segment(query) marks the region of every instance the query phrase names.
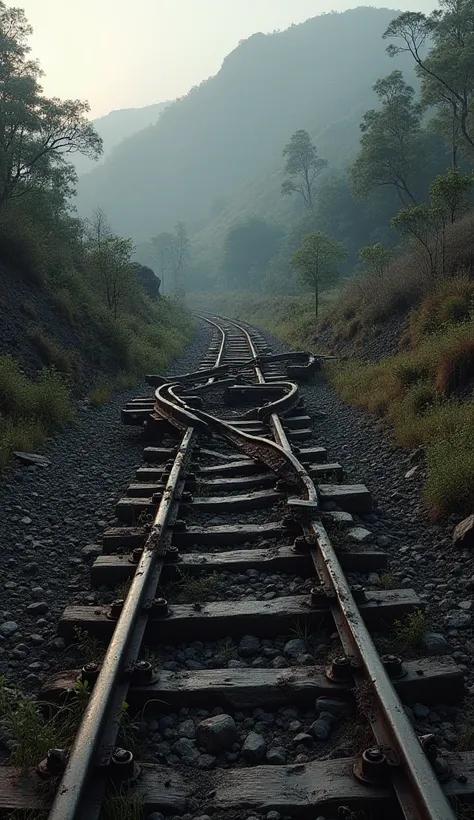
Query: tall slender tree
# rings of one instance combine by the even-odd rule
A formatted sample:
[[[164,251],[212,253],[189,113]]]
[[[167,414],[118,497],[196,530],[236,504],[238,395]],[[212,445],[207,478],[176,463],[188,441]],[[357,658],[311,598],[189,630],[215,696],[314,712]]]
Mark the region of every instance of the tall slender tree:
[[[378,80],[373,87],[381,104],[380,109],[367,111],[362,120],[361,127],[362,134],[359,154],[350,171],[353,190],[356,197],[364,197],[378,187],[393,187],[404,205],[416,203],[416,196],[413,183],[423,159],[421,129],[422,108],[416,101],[414,89],[405,83],[401,71],[394,71],[388,77]]]
[[[454,167],[457,162],[458,141],[469,158],[474,158],[474,132],[473,117],[474,93],[474,0],[440,0],[440,8],[429,15],[418,12],[404,12],[392,21],[384,34],[384,39],[395,40],[386,48],[391,57],[404,52],[411,54],[422,82],[422,99],[427,106],[436,106],[442,115],[437,121],[452,148]],[[430,51],[426,46],[430,43],[434,44]]]
[[[286,157],[285,173],[288,178],[282,184],[282,194],[287,195],[298,193],[302,198],[306,209],[312,210],[314,206],[314,190],[316,179],[327,166],[327,160],[318,157],[316,148],[307,130],[300,129],[292,136],[290,142],[284,147],[283,157]]]
[[[310,287],[314,291],[315,305],[315,316],[318,317],[319,307],[319,296],[321,289],[333,282],[338,276],[338,264],[347,258],[346,250],[338,243],[322,232],[317,231],[304,238],[301,248],[294,254],[290,261],[290,266],[297,270],[298,278],[302,284]]]

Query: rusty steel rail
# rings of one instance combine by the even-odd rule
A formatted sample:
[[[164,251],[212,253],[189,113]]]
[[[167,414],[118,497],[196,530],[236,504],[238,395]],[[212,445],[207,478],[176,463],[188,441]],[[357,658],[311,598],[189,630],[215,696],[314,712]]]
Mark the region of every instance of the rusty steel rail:
[[[362,670],[364,680],[369,681],[374,698],[370,722],[378,747],[376,756],[384,775],[388,775],[406,820],[455,820],[455,815],[442,789],[432,765],[415,732],[366,627],[344,573],[325,529],[320,521],[313,518],[315,509],[310,502],[305,529],[310,551],[321,584],[325,585],[333,600],[332,608],[335,621],[349,666],[351,678],[355,672],[356,684]],[[244,451],[262,460],[263,441],[235,429],[231,430],[231,440]],[[313,482],[302,465],[293,457],[288,465],[295,459],[299,478],[299,484],[303,483],[311,501],[318,496]],[[289,452],[291,448],[279,418],[272,415],[271,421],[275,436],[282,450]],[[250,335],[241,324],[231,322],[245,334],[255,362],[255,371],[258,382],[263,385],[265,380],[258,362],[259,358]],[[229,438],[229,433],[220,421],[221,432]],[[207,417],[208,422],[214,428],[218,420]],[[253,442],[245,444],[247,438],[254,438]]]
[[[114,748],[118,727],[112,708],[115,701],[115,691],[127,668],[136,661],[148,618],[151,611],[165,555],[165,538],[174,506],[176,514],[179,502],[176,497],[176,490],[183,471],[190,457],[196,436],[195,431],[191,426],[186,432],[175,459],[149,535],[146,542],[128,593],[108,647],[97,679],[93,688],[49,815],[49,820],[93,820],[98,814],[93,809],[100,809],[100,802],[94,794],[92,807],[85,793],[92,770],[100,761],[112,770],[118,752]],[[109,749],[100,747],[102,736],[108,730]],[[107,725],[112,719],[116,725],[115,737],[111,743],[110,729]],[[138,628],[141,639],[135,634]]]
[[[299,510],[308,548],[321,583],[328,591],[335,622],[345,654],[344,665],[349,667],[348,681],[369,681],[372,695],[370,723],[378,745],[373,762],[380,763],[388,782],[392,785],[406,820],[454,820],[455,816],[439,783],[433,768],[408,718],[367,629],[325,529],[318,517],[318,496],[316,488],[306,470],[293,453],[280,419],[276,413],[269,415],[275,441],[245,433],[230,423],[190,406],[175,391],[183,385],[169,383],[156,389],[156,404],[173,425],[186,432],[172,469],[150,534],[85,713],[48,820],[76,820],[97,815],[78,813],[84,809],[82,801],[91,770],[97,762],[97,756],[114,700],[114,690],[126,663],[130,661],[129,649],[133,645],[138,655],[139,642],[133,640],[139,620],[144,632],[147,608],[159,577],[164,555],[164,538],[173,509],[177,509],[176,490],[190,454],[198,430],[224,437],[253,458],[264,463],[298,489],[303,498]],[[259,384],[266,383],[249,331],[236,322],[226,319],[243,333],[253,356],[255,373]],[[218,365],[222,359],[226,333],[220,328],[222,335]],[[111,747],[109,757],[114,760]]]
[[[385,774],[390,770],[390,779],[405,817],[410,820],[455,820],[455,814],[443,791],[431,764],[396,692],[369,633],[325,528],[319,520],[314,520],[312,511],[304,528],[311,546],[310,551],[319,579],[329,590],[334,600],[333,611],[336,626],[347,658],[359,663],[362,668],[375,696],[374,711],[371,726],[377,742],[381,748],[388,747],[395,753],[397,759],[391,760],[388,752],[384,757],[386,764]],[[239,323],[233,323],[246,334],[255,358],[259,357],[249,333]],[[261,369],[256,365],[255,370],[259,382],[263,384],[264,378]],[[275,435],[279,439],[279,418],[276,426],[272,417]],[[308,481],[316,492],[311,478],[306,474]],[[290,446],[286,438],[280,444]]]

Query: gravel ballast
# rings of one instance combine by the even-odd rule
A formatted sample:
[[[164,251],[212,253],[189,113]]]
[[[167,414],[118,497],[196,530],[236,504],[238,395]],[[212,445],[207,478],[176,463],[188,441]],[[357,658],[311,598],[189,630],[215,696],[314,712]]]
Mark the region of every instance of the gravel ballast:
[[[89,566],[103,529],[114,523],[114,505],[141,462],[142,445],[138,430],[120,425],[120,410],[127,399],[150,391],[144,388],[116,396],[111,404],[101,409],[81,408],[79,424],[52,440],[42,451],[52,461],[48,468],[22,466],[10,472],[0,490],[0,497],[4,514],[0,527],[4,545],[0,559],[4,589],[4,609],[0,611],[0,667],[15,684],[34,689],[54,668],[67,666],[62,640],[55,637],[57,623],[64,607],[74,601],[93,604],[101,602],[103,591],[90,590]],[[468,552],[453,551],[448,529],[428,521],[420,500],[424,469],[422,460],[409,479],[405,476],[413,465],[409,454],[392,445],[389,430],[366,412],[344,404],[325,381],[301,388],[308,414],[314,418],[312,443],[327,447],[329,461],[340,461],[346,471],[348,483],[365,483],[375,498],[374,513],[354,519],[360,542],[383,548],[389,554],[394,586],[414,588],[425,603],[430,631],[423,654],[449,654],[462,667],[468,686],[474,687],[474,672],[471,661],[474,638],[470,598],[474,583],[474,565]],[[151,726],[150,756],[158,762],[202,768],[304,762],[330,750],[324,744],[343,741],[318,708],[309,712],[229,714],[226,747],[213,746],[199,723],[219,715],[190,709],[167,717],[169,723]],[[157,655],[160,666],[171,671],[229,668],[282,668],[322,663],[337,644],[337,635],[321,634],[306,641],[294,634],[263,641],[251,634],[235,642],[193,643],[159,647]],[[286,594],[304,594],[310,586],[309,580],[279,573],[230,575],[223,572],[209,600],[222,600],[227,591],[233,600],[274,598]],[[420,732],[436,731],[445,750],[456,749],[464,712],[454,707],[429,708],[417,703],[409,714]],[[206,326],[199,328],[191,348],[172,366],[175,373],[196,369],[212,335]],[[193,515],[190,524],[221,524],[229,521],[228,516]],[[252,513],[255,523],[280,518],[275,509]],[[381,579],[373,572],[372,577],[351,579],[380,587]],[[276,353],[285,347],[266,336]],[[216,732],[222,729],[223,721],[216,721]]]
[[[136,396],[150,395],[150,386],[143,384],[133,390],[116,394],[110,404],[95,409],[84,402],[78,411],[77,423],[52,438],[39,451],[51,461],[48,467],[15,465],[4,474],[0,487],[0,536],[2,544],[0,559],[2,594],[0,605],[0,674],[5,673],[8,681],[31,690],[37,687],[54,667],[67,665],[62,639],[55,637],[58,620],[65,606],[80,594],[84,603],[95,603],[95,593],[90,589],[89,567],[93,549],[100,545],[101,532],[114,521],[114,508],[118,498],[133,476],[134,469],[141,464],[142,444],[138,428],[122,426],[119,414],[125,402]],[[174,374],[196,370],[213,336],[210,327],[201,322],[197,327],[193,341],[169,370]]]

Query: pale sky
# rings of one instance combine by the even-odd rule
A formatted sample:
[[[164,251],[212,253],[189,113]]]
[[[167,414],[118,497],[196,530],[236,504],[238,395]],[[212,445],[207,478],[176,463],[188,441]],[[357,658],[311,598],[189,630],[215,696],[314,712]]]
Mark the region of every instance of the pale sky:
[[[23,7],[35,31],[32,41],[33,55],[38,58],[46,75],[43,79],[44,91],[50,96],[87,99],[90,103],[93,117],[98,117],[116,108],[137,107],[174,98],[185,94],[190,88],[218,71],[224,57],[243,39],[258,31],[269,32],[332,10],[340,11],[360,5],[384,5],[428,12],[435,6],[435,0],[394,0],[390,3],[374,3],[345,0],[132,0],[17,0],[11,3],[7,4]]]

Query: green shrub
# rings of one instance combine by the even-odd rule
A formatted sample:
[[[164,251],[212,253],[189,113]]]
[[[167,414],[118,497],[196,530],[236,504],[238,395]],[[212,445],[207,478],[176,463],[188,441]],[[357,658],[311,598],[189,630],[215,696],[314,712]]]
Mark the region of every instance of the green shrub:
[[[74,420],[74,412],[70,402],[69,392],[66,383],[59,373],[52,368],[48,368],[42,372],[38,381],[33,385],[32,415],[38,419],[43,429],[49,433],[70,423]]]
[[[80,380],[82,367],[80,360],[76,352],[71,350],[65,350],[55,341],[46,335],[42,328],[38,327],[28,329],[28,336],[31,342],[35,345],[44,364],[52,366],[65,376],[69,378],[73,384],[77,384]]]
[[[439,435],[432,440],[427,450],[428,477],[425,492],[426,501],[435,516],[443,516],[453,512],[461,514],[472,511],[474,503],[474,407],[471,402],[460,413],[459,406],[453,405],[453,417],[451,427],[438,431]]]
[[[25,214],[19,211],[18,206],[11,205],[2,210],[0,222],[0,261],[27,277],[36,284],[43,286],[46,280],[46,264],[45,241],[40,228]]]
[[[70,401],[69,392],[63,377],[56,371],[50,368],[43,371],[37,381],[32,381],[25,376],[18,362],[10,356],[0,356],[0,469],[6,467],[14,450],[29,452],[44,442],[46,436],[74,420],[74,411]]]
[[[40,422],[33,420],[21,417],[15,420],[8,418],[0,417],[0,470],[5,468],[10,463],[13,451],[31,452],[37,447],[44,443],[45,435]]]

